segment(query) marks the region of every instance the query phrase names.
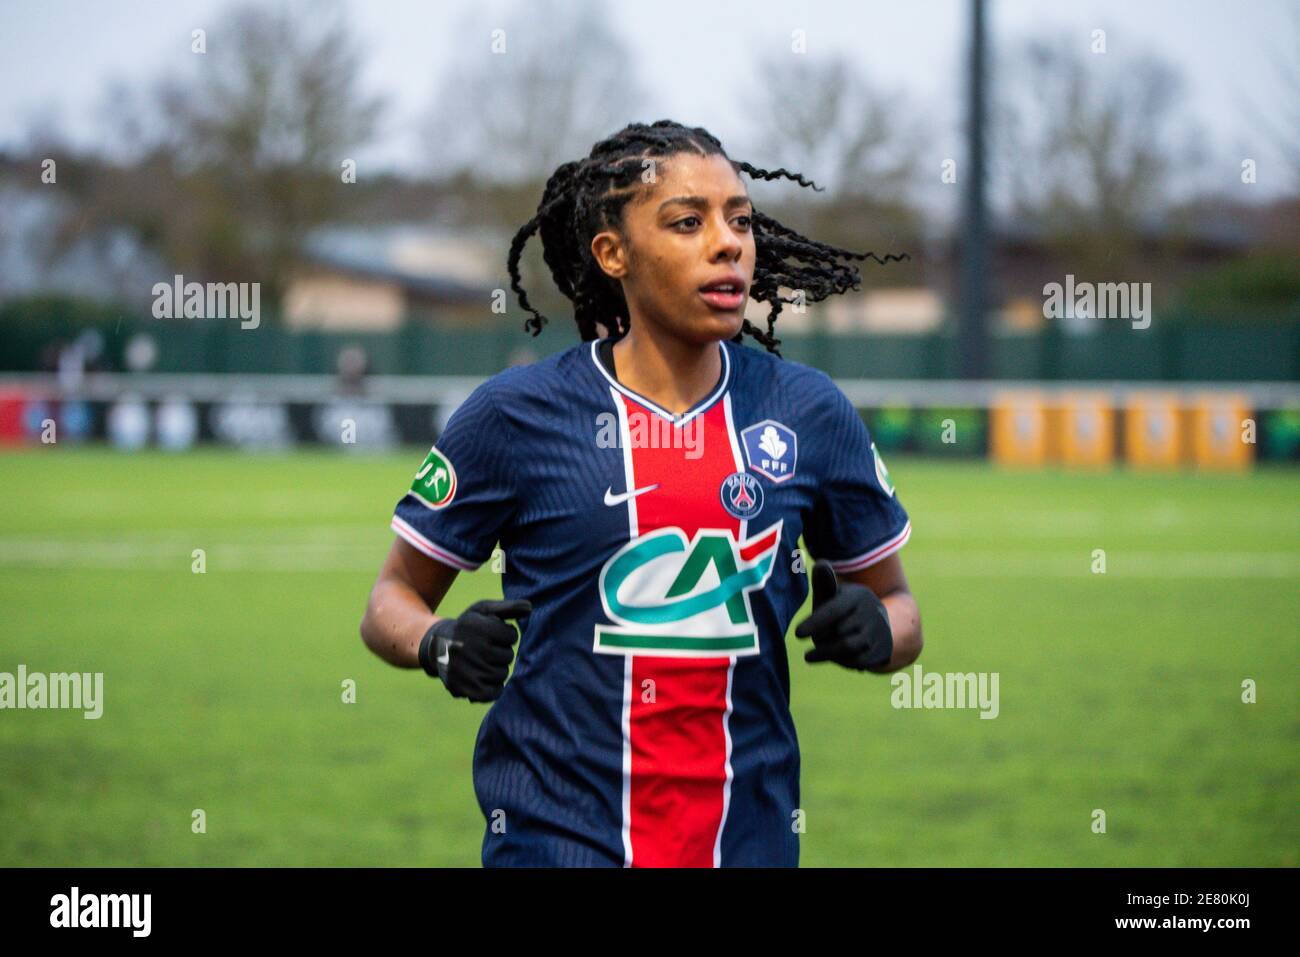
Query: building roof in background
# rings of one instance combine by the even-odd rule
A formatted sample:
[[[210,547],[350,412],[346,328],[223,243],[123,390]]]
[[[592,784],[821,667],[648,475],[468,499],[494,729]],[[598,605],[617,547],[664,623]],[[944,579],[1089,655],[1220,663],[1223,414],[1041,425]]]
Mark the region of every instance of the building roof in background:
[[[445,302],[483,302],[493,289],[502,285],[504,262],[500,246],[484,234],[470,234],[433,227],[405,224],[375,227],[336,226],[319,229],[308,235],[304,245],[304,258],[310,265],[355,276],[396,283],[410,294]]]

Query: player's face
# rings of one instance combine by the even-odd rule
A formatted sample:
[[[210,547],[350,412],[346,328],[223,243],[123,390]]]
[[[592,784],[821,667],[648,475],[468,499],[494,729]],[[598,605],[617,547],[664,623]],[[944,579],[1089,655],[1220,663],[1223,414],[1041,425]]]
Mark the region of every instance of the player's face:
[[[744,185],[727,159],[719,155],[704,157],[687,153],[656,161],[655,182],[625,206],[623,223],[626,245],[614,258],[633,319],[656,323],[678,338],[701,344],[733,337],[740,331],[755,264],[755,243],[751,225],[752,208]],[[704,288],[724,281],[732,283],[731,291]]]

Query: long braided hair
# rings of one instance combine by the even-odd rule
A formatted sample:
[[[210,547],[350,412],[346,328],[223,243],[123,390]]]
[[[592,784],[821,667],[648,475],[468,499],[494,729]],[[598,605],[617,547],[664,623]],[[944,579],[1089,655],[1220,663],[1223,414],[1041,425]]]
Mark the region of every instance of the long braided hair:
[[[725,156],[735,170],[763,180],[787,179],[822,192],[814,182],[784,169],[768,170],[729,158],[718,140],[704,128],[689,128],[668,119],[649,124],[633,123],[594,145],[587,158],[562,164],[549,177],[535,215],[513,236],[507,261],[513,289],[522,308],[530,313],[524,329],[537,337],[548,319],[532,307],[520,280],[519,262],[526,242],[535,233],[540,233],[544,259],[559,291],[574,304],[575,319],[583,342],[599,338],[598,321],[618,338],[630,327],[629,310],[619,282],[605,274],[590,252],[591,237],[602,230],[619,228],[623,207],[636,192],[647,160],[664,159],[682,152]],[[746,319],[733,341],[740,342],[746,332],[780,357],[774,326],[783,304],[801,301],[779,295],[780,287],[802,292],[804,302],[816,302],[861,286],[859,271],[848,260],[871,260],[880,264],[909,258],[907,254],[878,257],[873,253],[856,253],[810,239],[755,209],[751,218],[757,257],[749,296],[770,305],[765,332]]]

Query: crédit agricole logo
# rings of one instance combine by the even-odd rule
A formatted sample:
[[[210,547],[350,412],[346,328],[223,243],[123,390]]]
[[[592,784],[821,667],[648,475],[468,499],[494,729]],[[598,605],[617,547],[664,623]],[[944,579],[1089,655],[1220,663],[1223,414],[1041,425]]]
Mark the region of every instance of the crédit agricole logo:
[[[662,527],[628,542],[605,563],[599,577],[599,591],[605,613],[616,624],[595,626],[594,651],[617,654],[648,653],[665,656],[698,657],[758,654],[758,637],[747,595],[767,584],[780,543],[781,520],[774,525],[740,543],[728,529],[701,528],[690,541],[679,527]]]

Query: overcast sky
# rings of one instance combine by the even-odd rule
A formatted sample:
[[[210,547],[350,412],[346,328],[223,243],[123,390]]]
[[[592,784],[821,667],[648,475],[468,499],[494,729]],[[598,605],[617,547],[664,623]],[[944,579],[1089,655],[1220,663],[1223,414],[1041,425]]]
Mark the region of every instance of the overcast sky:
[[[934,113],[937,151],[959,157],[960,63],[966,37],[967,0],[607,0],[612,22],[636,54],[635,68],[653,99],[644,121],[665,117],[707,127],[724,141],[744,138],[744,89],[765,58],[788,51],[792,29],[805,28],[810,47],[835,47],[856,55],[868,77],[887,88],[901,90]],[[1275,116],[1297,117],[1294,90],[1286,89],[1276,60],[1289,55],[1289,69],[1300,69],[1293,0],[1073,0],[990,0],[990,28],[995,50],[1029,35],[1075,31],[1085,45],[1093,29],[1105,29],[1109,51],[1151,50],[1182,68],[1191,95],[1186,104],[1214,150],[1226,163],[1238,156],[1261,157],[1260,193],[1271,193],[1267,162],[1279,159],[1250,116],[1250,101]],[[94,109],[110,77],[141,81],[187,62],[191,29],[218,27],[229,0],[5,0],[0,17],[0,143],[14,143],[32,126],[54,124],[79,142],[95,142],[101,131]],[[393,104],[382,133],[367,158],[381,165],[413,170],[419,164],[414,119],[429,106],[441,63],[468,40],[454,29],[472,0],[344,0],[354,29],[369,51],[366,86],[389,96]],[[498,1],[484,5],[508,28],[512,4]]]

